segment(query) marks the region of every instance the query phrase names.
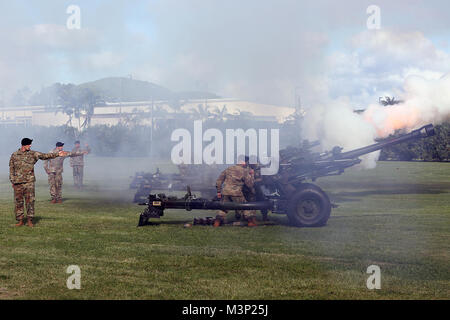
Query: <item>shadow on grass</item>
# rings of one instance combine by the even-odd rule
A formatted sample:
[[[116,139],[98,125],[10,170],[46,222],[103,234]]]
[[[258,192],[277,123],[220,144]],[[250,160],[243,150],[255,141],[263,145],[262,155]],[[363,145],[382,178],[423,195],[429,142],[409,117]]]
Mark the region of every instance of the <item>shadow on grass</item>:
[[[42,218],[39,216],[35,216],[33,219],[33,224],[36,225],[40,223],[38,222],[40,222]],[[49,219],[51,219],[50,217]]]
[[[362,217],[366,218],[375,217],[385,217],[390,216],[394,217],[399,217],[402,215],[390,213],[385,213],[387,214],[355,214],[347,215],[331,216],[330,219],[338,219],[345,218]]]
[[[361,199],[357,199],[348,197],[348,198],[345,196],[341,196],[337,194],[329,194],[329,195],[331,202],[335,203],[338,205],[343,202],[356,202],[361,201]]]
[[[330,193],[330,198],[337,202],[343,202],[360,201],[360,199],[356,199],[375,195],[396,195],[419,194],[427,194],[434,195],[438,194],[449,193],[449,189],[442,189],[440,185],[439,187],[426,185],[419,185],[416,184],[412,185],[405,185],[395,186],[395,188],[383,188],[381,187],[376,189],[359,191],[347,191],[335,193]]]
[[[267,221],[263,221],[257,213],[257,221],[259,226],[282,226],[293,227],[288,220],[287,216],[279,216],[271,215]],[[193,224],[193,219],[185,220],[164,220],[150,219],[148,224],[144,226],[155,227],[162,225],[183,225],[187,223]],[[242,220],[230,220],[226,222],[225,226],[233,226],[233,222],[241,221],[243,224],[240,226],[235,226],[238,227],[245,226],[246,222]],[[212,225],[194,225],[191,227],[212,227]]]
[[[150,219],[144,227],[148,226],[151,227],[156,227],[162,225],[185,225],[183,224],[188,223],[191,221],[185,220],[164,220],[160,220],[152,219],[151,221]],[[138,221],[136,219],[136,226]]]
[[[55,221],[59,220],[58,218],[48,217],[39,216],[35,216],[32,221],[33,221],[33,224],[36,225],[40,223],[42,221],[40,220],[49,221]]]

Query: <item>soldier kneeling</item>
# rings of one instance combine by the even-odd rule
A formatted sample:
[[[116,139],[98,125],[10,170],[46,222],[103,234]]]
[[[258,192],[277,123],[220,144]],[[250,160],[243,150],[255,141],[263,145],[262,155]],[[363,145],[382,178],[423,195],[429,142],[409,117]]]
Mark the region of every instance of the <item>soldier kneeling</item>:
[[[243,156],[238,159],[238,164],[228,168],[221,173],[216,182],[217,196],[223,202],[230,202],[243,203],[247,202],[243,193],[243,187],[252,188],[254,183],[252,175],[246,164],[245,158]],[[244,217],[248,222],[248,226],[251,227],[257,226],[254,210],[236,210],[236,215],[244,216]],[[214,227],[218,227],[225,222],[226,211],[220,210],[217,215],[214,223]],[[225,186],[222,188],[222,183]]]

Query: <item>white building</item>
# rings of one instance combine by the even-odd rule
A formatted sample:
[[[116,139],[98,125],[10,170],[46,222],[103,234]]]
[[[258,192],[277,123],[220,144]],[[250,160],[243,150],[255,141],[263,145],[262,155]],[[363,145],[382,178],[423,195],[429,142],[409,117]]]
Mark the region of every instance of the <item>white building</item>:
[[[139,123],[150,125],[153,117],[153,119],[159,119],[182,118],[189,114],[198,112],[200,105],[210,113],[219,113],[225,106],[228,116],[223,117],[226,119],[244,113],[251,113],[253,119],[263,121],[272,121],[282,122],[295,112],[295,108],[256,103],[252,102],[233,99],[202,99],[200,100],[190,100],[180,106],[178,110],[170,106],[167,101],[153,101],[109,103],[95,107],[94,112],[91,118],[91,125],[103,124],[110,125],[114,125],[128,120],[132,118],[139,119]],[[17,107],[0,108],[0,124],[18,124],[48,126],[57,126],[68,124],[79,128],[85,119],[83,116],[79,119],[74,119],[69,124],[69,116],[65,114],[58,108],[51,108],[43,106],[21,106]],[[209,116],[205,113],[201,115],[205,118]]]

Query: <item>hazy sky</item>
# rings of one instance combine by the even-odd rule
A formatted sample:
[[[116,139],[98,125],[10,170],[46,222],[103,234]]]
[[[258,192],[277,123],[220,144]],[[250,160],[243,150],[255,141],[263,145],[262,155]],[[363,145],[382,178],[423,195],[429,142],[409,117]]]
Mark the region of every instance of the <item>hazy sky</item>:
[[[355,1],[243,0],[206,0],[96,1],[88,0],[54,1],[0,0],[0,93],[6,97],[19,88],[27,86],[35,90],[55,82],[79,83],[109,76],[132,76],[136,79],[152,81],[175,90],[208,90],[224,96],[293,106],[295,90],[300,93],[304,104],[312,104],[316,101],[346,97],[354,107],[367,105],[385,93],[395,93],[401,87],[407,75],[416,74],[431,79],[439,78],[450,71],[450,1]],[[65,26],[69,16],[66,12],[68,5],[78,5],[81,11],[81,30],[70,30]],[[365,11],[370,4],[380,7],[381,30],[368,30],[366,22],[370,15]]]

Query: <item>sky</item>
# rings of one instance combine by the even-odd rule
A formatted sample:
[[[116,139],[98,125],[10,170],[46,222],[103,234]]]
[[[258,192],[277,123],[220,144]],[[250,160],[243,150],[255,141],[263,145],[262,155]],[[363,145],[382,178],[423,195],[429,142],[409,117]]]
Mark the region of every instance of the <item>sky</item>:
[[[297,94],[305,107],[340,100],[355,108],[363,108],[385,95],[401,95],[406,79],[413,74],[431,80],[439,79],[450,71],[450,1],[379,1],[350,0],[346,1],[250,0],[111,0],[107,1],[91,0],[42,0],[36,1],[18,0],[12,1],[0,0],[0,100],[8,101],[15,91],[26,86],[35,91],[56,82],[67,83],[81,83],[111,76],[120,76],[149,81],[178,91],[193,90],[207,90],[228,98],[234,98],[293,107]],[[80,29],[68,29],[66,23],[71,15],[66,12],[70,4],[80,7]],[[380,29],[368,29],[367,22],[371,15],[366,10],[371,4],[380,8]]]

